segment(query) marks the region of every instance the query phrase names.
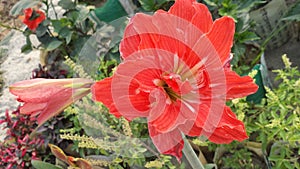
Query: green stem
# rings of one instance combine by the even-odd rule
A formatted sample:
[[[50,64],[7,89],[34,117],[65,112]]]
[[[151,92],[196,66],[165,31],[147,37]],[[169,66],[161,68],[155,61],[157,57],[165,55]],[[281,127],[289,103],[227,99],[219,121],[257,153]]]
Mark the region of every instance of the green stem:
[[[50,4],[54,12],[56,20],[58,20],[58,16],[56,11],[55,8],[55,7],[52,0],[50,2]],[[48,2],[47,1],[47,3],[48,3]]]
[[[286,21],[288,22],[284,23],[281,27],[278,28],[280,29],[277,28],[278,26],[277,24],[274,29],[272,31],[270,35],[271,36],[268,36],[262,44],[261,46],[261,50],[259,54],[257,56],[251,63],[251,65],[253,65],[258,62],[258,61],[261,57],[264,52],[265,49],[270,40],[275,36],[287,26],[289,26],[287,25],[291,22]]]
[[[184,142],[184,146],[183,151],[182,149],[184,155],[193,169],[205,169],[198,157],[191,146],[189,142],[185,136],[185,135],[182,134],[182,135]]]

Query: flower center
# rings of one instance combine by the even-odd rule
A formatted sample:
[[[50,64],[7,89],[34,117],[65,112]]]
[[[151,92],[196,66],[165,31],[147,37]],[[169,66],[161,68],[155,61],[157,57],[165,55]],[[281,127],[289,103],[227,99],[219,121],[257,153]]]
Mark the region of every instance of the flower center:
[[[163,76],[162,75],[162,79],[155,79],[153,82],[155,85],[163,88],[165,92],[169,97],[170,101],[175,102],[176,102],[176,100],[181,98],[180,89],[179,85],[181,81],[180,78],[180,76],[175,74],[167,74]]]
[[[29,20],[32,21],[40,17],[41,16],[38,12],[34,11],[33,11],[31,16],[30,16]]]
[[[172,102],[176,102],[177,99],[180,99],[180,96],[170,87],[165,83],[163,86],[163,88],[166,93],[169,97]]]

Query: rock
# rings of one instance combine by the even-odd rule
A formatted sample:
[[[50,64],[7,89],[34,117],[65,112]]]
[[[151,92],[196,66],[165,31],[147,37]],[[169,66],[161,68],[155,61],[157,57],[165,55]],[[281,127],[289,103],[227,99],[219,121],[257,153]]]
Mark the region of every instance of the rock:
[[[30,79],[31,75],[31,71],[38,66],[39,62],[39,55],[40,53],[37,49],[27,54],[21,53],[21,48],[26,42],[25,36],[20,32],[16,31],[12,31],[12,36],[10,36],[8,40],[5,44],[1,46],[2,49],[6,49],[4,54],[6,53],[5,59],[0,66],[0,71],[3,72],[2,77],[4,81],[4,85],[2,93],[2,96],[0,96],[0,116],[4,115],[7,108],[10,112],[16,109],[20,104],[15,100],[15,96],[10,93],[8,87],[12,84],[21,80]],[[5,130],[0,130],[0,141],[4,139]]]

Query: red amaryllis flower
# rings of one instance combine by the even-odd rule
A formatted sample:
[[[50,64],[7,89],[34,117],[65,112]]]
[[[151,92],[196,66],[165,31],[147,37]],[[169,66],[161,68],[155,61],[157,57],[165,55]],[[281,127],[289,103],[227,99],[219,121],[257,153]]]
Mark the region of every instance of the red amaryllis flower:
[[[210,12],[205,5],[198,3],[194,0],[177,0],[168,12],[160,10],[155,12],[153,16],[142,14],[136,14],[130,21],[124,33],[124,37],[120,45],[120,51],[124,61],[118,67],[113,76],[95,83],[92,87],[93,96],[95,100],[101,102],[109,108],[111,113],[118,117],[123,116],[129,120],[139,117],[147,117],[149,133],[154,144],[161,153],[173,155],[180,159],[182,155],[181,151],[183,147],[182,133],[191,136],[205,135],[210,141],[217,143],[228,143],[234,140],[243,140],[247,138],[244,125],[225,104],[226,100],[245,96],[255,92],[258,88],[249,76],[241,77],[227,67],[230,60],[230,51],[232,46],[235,27],[233,18],[223,17],[213,22]]]
[[[38,26],[41,22],[45,20],[46,16],[45,16],[44,12],[43,12],[39,10],[33,10],[32,8],[28,8],[23,11],[24,15],[25,16],[21,16],[20,18],[24,24],[26,24],[30,30],[35,31]]]
[[[38,115],[37,119],[39,126],[49,119],[58,114],[62,111],[68,106],[79,99],[90,93],[90,88],[93,83],[93,81],[86,79],[79,78],[69,79],[46,79],[36,78],[38,79],[27,80],[16,83],[10,86],[10,92],[18,97],[18,101],[24,102],[23,106],[20,109],[20,113],[25,114],[29,114],[34,117],[34,116]]]

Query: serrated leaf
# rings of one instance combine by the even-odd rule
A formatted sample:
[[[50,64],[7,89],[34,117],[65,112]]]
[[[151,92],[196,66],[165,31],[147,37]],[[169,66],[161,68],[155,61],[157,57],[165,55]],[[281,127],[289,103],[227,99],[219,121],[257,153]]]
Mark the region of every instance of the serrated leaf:
[[[63,42],[58,40],[52,40],[51,42],[46,45],[46,49],[47,51],[51,51],[59,47]]]
[[[44,168],[49,169],[63,169],[60,167],[56,166],[52,164],[37,160],[32,160],[31,163],[32,164],[34,168],[39,169],[46,169]]]

